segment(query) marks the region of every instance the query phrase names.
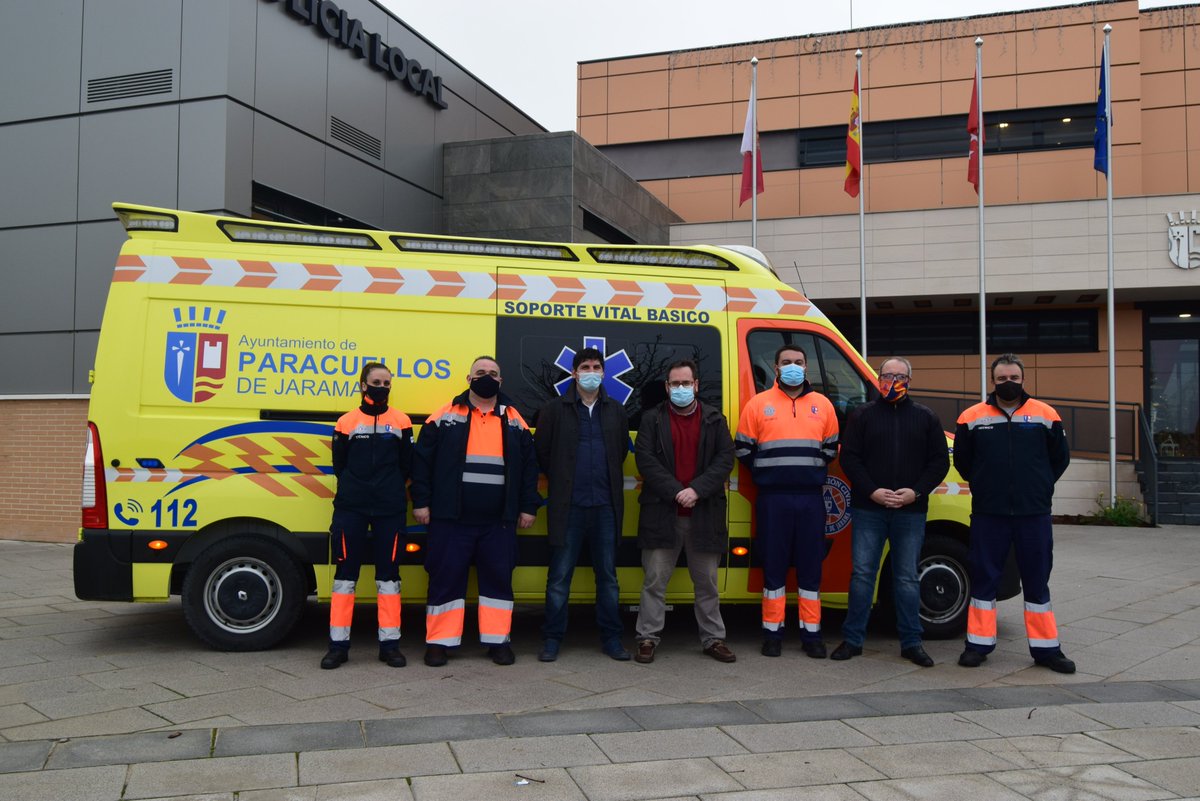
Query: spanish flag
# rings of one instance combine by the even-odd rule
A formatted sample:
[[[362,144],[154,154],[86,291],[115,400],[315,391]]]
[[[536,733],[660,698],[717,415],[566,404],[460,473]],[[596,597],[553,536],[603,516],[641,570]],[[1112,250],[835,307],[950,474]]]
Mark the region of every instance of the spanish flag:
[[[859,78],[856,71],[853,90],[846,141],[847,154],[845,167],[846,173],[844,191],[852,197],[858,197],[861,186],[860,164],[861,160],[861,127]]]
[[[972,86],[971,104],[969,112],[967,128],[969,136],[969,144],[967,178],[978,194],[979,186],[980,161],[984,143],[984,131],[982,123],[982,114],[979,104],[978,92],[980,80],[977,71]]]

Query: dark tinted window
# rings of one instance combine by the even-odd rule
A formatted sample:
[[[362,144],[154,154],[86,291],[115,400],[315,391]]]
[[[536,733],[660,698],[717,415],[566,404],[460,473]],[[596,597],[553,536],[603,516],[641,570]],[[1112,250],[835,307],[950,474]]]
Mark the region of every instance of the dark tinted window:
[[[988,352],[1045,353],[1094,352],[1098,349],[1098,313],[1096,309],[1062,309],[999,311],[988,309],[987,320]],[[908,314],[868,315],[868,341],[871,353],[910,355],[979,353],[979,325],[977,312],[929,312]],[[857,316],[838,316],[831,319],[856,348],[860,345],[860,322]]]

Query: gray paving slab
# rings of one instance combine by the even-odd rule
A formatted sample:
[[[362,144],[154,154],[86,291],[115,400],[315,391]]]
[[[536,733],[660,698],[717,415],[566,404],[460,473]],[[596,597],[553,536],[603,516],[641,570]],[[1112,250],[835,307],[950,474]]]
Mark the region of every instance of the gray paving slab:
[[[407,778],[414,776],[459,773],[460,769],[447,743],[430,743],[341,750],[303,752],[298,757],[299,785]]]
[[[1139,759],[1134,754],[1099,740],[1096,733],[1083,734],[1031,735],[972,741],[973,745],[996,755],[1021,768],[1048,767],[1061,767],[1074,765],[1115,763]]]
[[[78,738],[56,744],[47,764],[47,768],[56,769],[118,764],[145,763],[209,757],[211,751],[212,733],[208,730],[191,730],[178,732],[138,733],[133,734]]]
[[[989,773],[990,778],[1031,799],[1049,799],[1053,798],[1076,799],[1085,798],[1100,801],[1151,801],[1176,797],[1173,793],[1127,772],[1134,769],[1138,763],[1125,763],[1119,768],[1108,765],[1085,765]],[[1196,786],[1193,773],[1192,790]]]
[[[295,786],[297,773],[295,756],[290,754],[278,754],[202,759],[138,764],[130,765],[123,799],[145,799],[192,793],[235,791]]]
[[[465,801],[469,799],[486,799],[492,801],[586,801],[582,792],[565,768],[521,770],[518,775],[511,771],[476,773],[457,775],[425,776],[414,778],[412,784],[412,795],[420,801]]]
[[[1029,801],[1028,797],[1015,792],[986,776],[980,775],[956,775],[950,776],[924,777],[855,783],[852,788],[870,801],[961,801],[965,799],[985,799],[989,801]]]
[[[671,704],[635,707],[627,707],[623,711],[644,729],[655,730],[761,722],[761,718],[741,704],[727,702],[725,703],[705,703]]]
[[[319,786],[314,785],[283,788],[275,788],[263,790],[252,790],[239,793],[237,801],[316,801]],[[335,785],[340,787],[345,785]]]
[[[497,717],[489,714],[453,715],[432,717],[371,720],[362,722],[367,746],[397,745],[455,740],[471,740],[507,736],[507,732]]]
[[[141,732],[170,724],[171,722],[138,707],[134,707],[95,714],[38,723],[3,730],[0,734],[10,740],[26,740]]]
[[[1145,761],[1124,764],[1119,767],[1137,777],[1181,796],[1193,796],[1200,792],[1200,757],[1187,757],[1183,758]]]
[[[988,708],[986,703],[960,690],[925,690],[916,692],[898,692],[856,693],[853,698],[878,711],[877,714],[902,715],[921,713],[952,712],[963,710]]]
[[[1093,719],[1075,712],[1071,706],[1039,707],[968,711],[957,713],[962,717],[1003,736],[1009,736],[1090,732],[1105,726]]]
[[[979,747],[973,742],[938,742],[852,748],[846,748],[848,753],[890,778],[905,778],[963,773],[985,773],[989,771],[1013,769],[1018,765]]]
[[[763,789],[811,785],[856,782],[884,778],[883,774],[841,749],[796,751],[711,758],[715,763],[748,789]]]
[[[592,740],[612,762],[636,762],[748,753],[746,749],[734,738],[717,728],[706,727],[693,729],[673,729],[666,735],[661,731],[642,731],[591,735]]]
[[[555,711],[517,715],[504,715],[499,718],[501,724],[509,735],[518,737],[566,734],[587,734],[617,732],[640,731],[641,727],[622,709],[598,709],[575,711]]]
[[[834,784],[808,787],[774,788],[767,790],[747,790],[712,794],[704,793],[698,797],[700,801],[862,801],[863,797],[845,784]]]
[[[46,721],[48,717],[38,711],[29,704],[12,704],[0,707],[0,730]]]
[[[584,735],[553,735],[555,736],[460,741],[449,744],[461,769],[465,773],[603,764],[610,761],[591,739]]]
[[[316,801],[413,801],[412,788],[406,781],[390,780],[381,781],[353,782],[321,785],[317,787]],[[237,801],[254,801],[243,794]]]
[[[659,762],[627,763],[574,767],[567,771],[589,801],[644,801],[716,793],[743,789],[743,785],[736,781],[723,769],[708,759],[687,759]]]
[[[1200,725],[1200,713],[1182,707],[1170,702],[1132,702],[1128,703],[1102,703],[1077,705],[1074,709],[1082,714],[1095,719],[1113,728],[1125,728],[1173,726],[1191,726]]]
[[[213,756],[227,756],[341,749],[361,747],[365,745],[361,724],[353,721],[330,721],[317,726],[302,724],[284,724],[221,728],[217,732]]]
[[[846,724],[859,731],[880,744],[896,744],[926,742],[940,742],[989,738],[996,736],[993,732],[954,713],[932,713],[915,715],[865,718],[846,720]]]
[[[1084,702],[1085,698],[1075,693],[1070,689],[1052,685],[1039,685],[1035,686],[1001,686],[966,688],[959,690],[960,694],[976,699],[993,708],[1047,706],[1051,705]]]
[[[814,720],[831,720],[858,717],[878,716],[878,710],[864,703],[853,696],[832,696],[828,697],[796,698],[783,698],[743,701],[741,705],[762,719],[769,722],[788,722]]]
[[[1091,701],[1104,703],[1115,702],[1164,701],[1197,700],[1193,694],[1165,684],[1141,681],[1125,681],[1121,682],[1101,682],[1072,685],[1069,691]]]
[[[180,795],[154,799],[151,801],[235,801],[234,793],[230,792],[228,793],[211,793]],[[294,801],[309,801],[309,799],[298,798]],[[246,794],[242,794],[242,798],[247,798]]]
[[[1200,729],[1193,727],[1159,727],[1155,728],[1139,728],[1107,731],[1091,733],[1090,737],[1145,759],[1157,759],[1200,756]]]
[[[53,771],[42,771],[0,774],[0,798],[24,801],[50,801],[94,801],[120,798],[128,766],[118,765]]]
[[[1174,680],[1168,679],[1155,682],[1157,684],[1190,696],[1194,699],[1200,699],[1200,680],[1194,679],[1178,679]]]
[[[808,721],[773,724],[753,724],[721,727],[749,751],[755,753],[875,745],[875,741],[841,721]]]
[[[38,770],[43,767],[54,743],[47,741],[31,741],[30,742],[0,743],[0,774],[12,772]]]

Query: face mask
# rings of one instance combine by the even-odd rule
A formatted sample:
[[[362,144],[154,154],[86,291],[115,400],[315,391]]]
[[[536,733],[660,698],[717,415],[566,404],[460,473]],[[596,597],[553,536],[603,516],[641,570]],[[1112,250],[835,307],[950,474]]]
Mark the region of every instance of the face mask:
[[[471,380],[470,385],[471,391],[480,398],[489,399],[494,397],[498,394],[500,385],[499,380],[489,375],[484,375]]]
[[[374,406],[386,406],[390,392],[390,387],[368,385],[365,390],[365,394]]]
[[[897,403],[907,395],[910,377],[903,377],[892,379],[880,379],[878,385],[879,390],[883,400],[890,403]]]
[[[790,387],[797,387],[803,384],[805,380],[805,368],[797,364],[788,364],[780,368],[779,376],[782,383]]]
[[[1007,402],[1011,402],[1015,401],[1021,397],[1023,389],[1020,383],[1010,381],[1006,381],[995,385],[995,394],[998,399]]]
[[[695,391],[693,387],[684,387],[683,386],[670,388],[670,401],[676,406],[681,408],[685,408],[691,405],[695,399]]]
[[[603,381],[603,374],[596,372],[580,373],[577,379],[580,388],[589,392],[596,391],[601,385]]]

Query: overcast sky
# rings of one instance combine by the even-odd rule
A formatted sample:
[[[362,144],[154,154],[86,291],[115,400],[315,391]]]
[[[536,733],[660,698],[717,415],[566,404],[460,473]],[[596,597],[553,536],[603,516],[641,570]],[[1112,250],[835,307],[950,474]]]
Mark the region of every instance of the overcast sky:
[[[1061,0],[735,0],[603,0],[597,3],[578,0],[427,0],[422,3],[380,0],[385,6],[472,73],[549,130],[574,130],[576,122],[576,64],[580,61],[718,45],[916,21],[951,18],[1069,4]],[[1186,0],[1141,0],[1141,8],[1180,4]]]

